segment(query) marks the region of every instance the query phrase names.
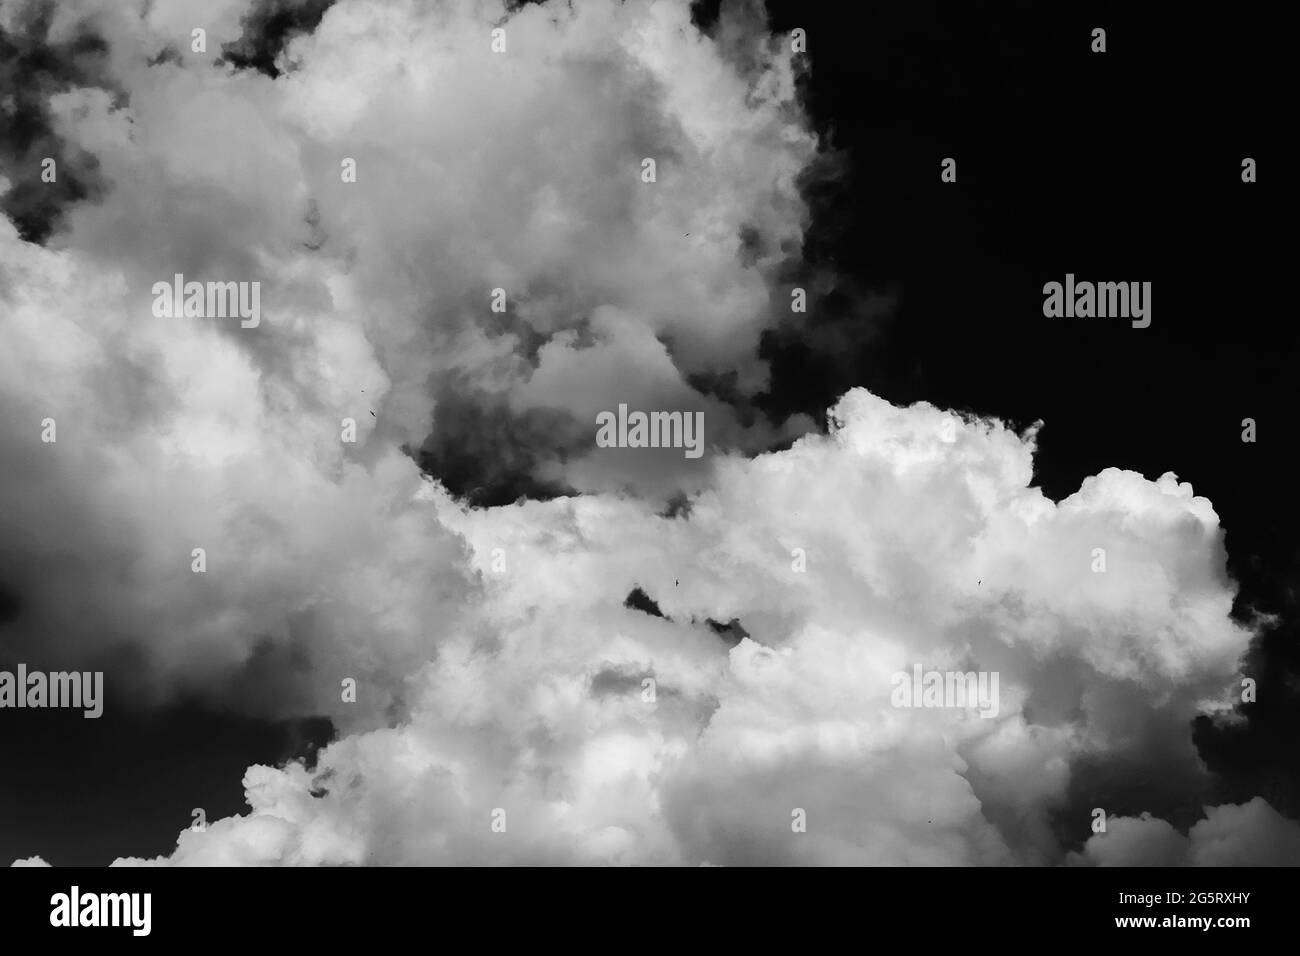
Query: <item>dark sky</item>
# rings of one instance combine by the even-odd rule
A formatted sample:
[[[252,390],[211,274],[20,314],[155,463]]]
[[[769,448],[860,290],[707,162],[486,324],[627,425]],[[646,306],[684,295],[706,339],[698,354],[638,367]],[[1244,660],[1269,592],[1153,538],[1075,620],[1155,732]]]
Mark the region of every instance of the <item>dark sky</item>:
[[[1293,743],[1300,724],[1300,636],[1296,603],[1300,556],[1292,450],[1299,438],[1294,408],[1297,335],[1279,293],[1290,266],[1281,260],[1279,186],[1287,172],[1274,167],[1278,52],[1269,38],[1283,34],[1257,4],[1211,19],[1134,11],[1132,5],[1012,3],[858,5],[851,16],[838,7],[772,2],[774,27],[808,29],[813,67],[808,99],[819,126],[852,156],[846,187],[829,193],[813,232],[814,248],[840,271],[871,287],[898,289],[899,305],[881,331],[852,353],[817,354],[798,342],[775,346],[776,393],[782,407],[820,408],[850,385],[860,384],[898,404],[922,400],[1026,423],[1043,419],[1034,481],[1058,501],[1104,467],[1130,468],[1152,479],[1170,470],[1213,502],[1226,532],[1230,574],[1243,586],[1234,610],[1244,621],[1253,608],[1282,616],[1278,626],[1267,629],[1244,672],[1260,681],[1260,702],[1244,708],[1249,723],[1227,734],[1201,721],[1195,736],[1203,760],[1222,775],[1220,798],[1243,801],[1256,792],[1293,818],[1300,810],[1300,761]],[[1153,323],[1144,330],[1105,320],[1048,321],[1041,313],[1043,283],[1068,273],[1084,278],[1153,281]],[[1157,810],[1134,793],[1077,794],[1083,804]],[[1239,177],[1245,156],[1276,173],[1248,186]],[[958,183],[940,183],[938,162],[947,155],[958,159]],[[1091,29],[1107,28],[1107,53],[1090,52]],[[1241,442],[1241,420],[1258,422],[1258,442]],[[1184,819],[1200,810],[1196,801],[1169,811]]]
[[[815,302],[810,333],[772,333],[764,344],[775,375],[763,407],[774,417],[801,410],[819,418],[845,389],[861,384],[898,405],[923,400],[1028,424],[1042,419],[1035,481],[1058,500],[1105,466],[1131,468],[1153,479],[1170,470],[1212,500],[1226,530],[1230,572],[1242,584],[1239,615],[1254,607],[1283,616],[1259,643],[1248,671],[1259,678],[1261,700],[1232,734],[1188,726],[1228,801],[1263,795],[1285,815],[1300,816],[1300,767],[1293,741],[1300,719],[1300,675],[1295,587],[1300,569],[1291,449],[1297,440],[1293,377],[1299,355],[1292,317],[1278,294],[1289,273],[1280,257],[1280,183],[1288,173],[1274,144],[1282,117],[1269,104],[1280,59],[1268,38],[1284,35],[1263,5],[1234,5],[1206,18],[1187,12],[1139,19],[1127,5],[1088,3],[811,3],[768,0],[775,29],[807,29],[812,70],[805,93],[817,126],[844,155],[845,171],[837,184],[809,183],[816,216],[808,242],[812,260],[841,276],[837,292]],[[54,864],[105,864],[115,856],[169,853],[200,792],[210,819],[241,811],[243,768],[309,752],[331,733],[323,720],[290,726],[215,714],[193,705],[144,714],[113,700],[97,723],[66,711],[32,720],[15,711],[0,723],[0,860],[39,854]],[[1069,272],[1084,278],[1153,282],[1153,325],[1140,331],[1121,321],[1044,319],[1041,284]],[[266,17],[231,62],[248,69],[267,68],[286,23]],[[1118,814],[1147,809],[1119,783],[1100,783]],[[1258,160],[1260,183],[1243,185],[1239,165],[1246,155]],[[940,160],[957,158],[958,183],[940,183]],[[896,301],[884,317],[862,304],[878,293]],[[1090,53],[1090,30],[1107,28],[1108,52]],[[1240,421],[1257,419],[1259,442],[1242,444]],[[701,23],[714,18],[707,2],[697,6]]]

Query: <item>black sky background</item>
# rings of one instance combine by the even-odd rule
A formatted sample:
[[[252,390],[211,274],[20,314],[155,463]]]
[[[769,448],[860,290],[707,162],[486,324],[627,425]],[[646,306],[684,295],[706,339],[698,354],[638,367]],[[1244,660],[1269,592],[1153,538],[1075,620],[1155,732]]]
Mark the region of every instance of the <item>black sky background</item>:
[[[800,410],[819,418],[846,389],[859,384],[899,405],[920,400],[1002,417],[1022,426],[1043,419],[1034,480],[1056,500],[1105,467],[1131,468],[1153,479],[1170,470],[1213,501],[1227,534],[1230,573],[1243,586],[1236,613],[1258,609],[1283,616],[1260,640],[1244,673],[1260,680],[1260,703],[1244,708],[1248,723],[1228,734],[1203,722],[1187,728],[1218,780],[1212,803],[1262,796],[1291,818],[1300,817],[1300,693],[1296,590],[1300,574],[1292,449],[1297,441],[1294,372],[1300,351],[1284,289],[1291,273],[1282,257],[1281,184],[1289,172],[1276,145],[1286,115],[1278,106],[1281,25],[1262,3],[1206,11],[1099,3],[817,3],[768,0],[774,30],[806,29],[812,70],[803,90],[816,126],[844,156],[844,174],[835,186],[809,182],[814,214],[808,257],[841,277],[839,291],[816,301],[809,321],[819,334],[775,331],[764,338],[774,383],[760,404],[775,419]],[[308,754],[331,736],[326,720],[278,724],[213,713],[192,702],[149,714],[110,697],[103,719],[88,722],[74,712],[6,712],[0,731],[0,861],[39,854],[54,864],[106,864],[117,856],[167,854],[196,806],[212,819],[244,811],[240,778],[247,765]],[[1124,320],[1043,318],[1041,285],[1068,272],[1082,279],[1152,281],[1153,325],[1135,330]],[[1100,772],[1077,776],[1071,803],[1129,815],[1148,809],[1185,827],[1199,816],[1201,792],[1174,806],[1154,805],[1140,776]],[[284,14],[258,16],[229,58],[234,66],[267,72],[296,22]],[[26,210],[29,238],[41,242],[57,224],[57,207]],[[0,36],[0,80],[25,83],[14,49]],[[883,317],[862,305],[874,293],[893,295],[896,305]],[[1246,155],[1258,161],[1260,182],[1243,185],[1239,165]],[[21,613],[21,596],[6,598],[0,581],[0,618]],[[940,183],[940,160],[957,159],[958,183]],[[1107,29],[1108,52],[1090,53],[1090,31]],[[1239,440],[1244,417],[1258,421],[1258,443]],[[696,3],[697,22],[714,22],[717,2]],[[311,3],[302,29],[317,23],[325,4]],[[1076,846],[1088,833],[1084,831],[1062,831]]]

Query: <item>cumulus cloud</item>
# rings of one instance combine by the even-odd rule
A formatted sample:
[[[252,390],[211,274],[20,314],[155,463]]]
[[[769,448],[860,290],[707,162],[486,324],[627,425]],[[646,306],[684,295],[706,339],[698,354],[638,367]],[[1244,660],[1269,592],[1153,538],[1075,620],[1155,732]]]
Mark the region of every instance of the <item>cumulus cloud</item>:
[[[347,737],[323,750],[315,767],[254,768],[246,779],[252,813],[183,837],[172,862],[351,863],[469,862],[1002,864],[1057,861],[1064,853],[1049,818],[1067,809],[1070,769],[1081,759],[1159,753],[1201,774],[1186,728],[1204,699],[1227,688],[1250,634],[1230,621],[1221,532],[1210,504],[1169,475],[1156,482],[1109,470],[1057,504],[1031,486],[1033,440],[991,420],[962,421],[925,404],[901,409],[858,389],[833,409],[830,435],[805,437],[784,452],[722,458],[686,516],[669,519],[638,499],[595,495],[487,509],[467,508],[431,484],[423,504],[465,542],[483,590],[459,630],[412,679],[409,711],[397,725]],[[993,720],[964,709],[901,709],[891,703],[891,675],[914,665],[1000,672],[1001,709]],[[1099,576],[1092,570],[1092,546],[1109,547],[1130,571]],[[748,636],[731,642],[705,622],[739,617]],[[638,585],[660,606],[658,617],[624,604]],[[505,811],[506,832],[491,828],[494,810]],[[796,809],[807,818],[806,834],[791,829]],[[1144,722],[1159,732],[1133,735]]]
[[[741,422],[728,403],[709,402],[690,383],[695,376],[724,375],[740,397],[766,386],[766,368],[757,358],[758,334],[790,308],[772,284],[777,271],[798,258],[807,213],[796,182],[816,154],[816,142],[796,106],[790,48],[765,34],[757,9],[742,7],[715,40],[699,35],[683,2],[524,7],[510,15],[496,3],[332,5],[312,34],[291,42],[287,55],[297,67],[282,78],[215,70],[197,53],[151,65],[147,53],[198,16],[138,19],[110,8],[97,15],[118,53],[110,81],[130,91],[123,108],[103,89],[76,88],[53,99],[56,127],[67,142],[94,153],[113,200],[71,211],[68,242],[92,251],[138,295],[171,272],[259,277],[273,324],[264,335],[239,338],[262,370],[297,365],[306,322],[331,313],[365,336],[387,375],[377,386],[385,429],[397,440],[442,448],[457,422],[431,406],[451,387],[512,418],[554,409],[574,414],[582,427],[531,448],[534,469],[568,479],[566,461],[578,463],[577,485],[590,486],[593,410],[632,400],[654,407],[708,407],[710,440],[720,446],[758,448],[787,434],[761,421]],[[581,399],[563,377],[576,362],[584,369]],[[507,51],[493,53],[489,30],[505,23]],[[342,183],[343,159],[357,162],[357,182]],[[504,290],[507,312],[491,311],[491,292]],[[656,182],[642,182],[643,159],[656,161]],[[621,472],[625,481],[642,480],[644,461]],[[236,32],[228,14],[209,42]]]
[[[1072,773],[1085,764],[1159,760],[1179,786],[1205,786],[1188,722],[1225,704],[1250,633],[1229,618],[1233,594],[1215,510],[1186,483],[1107,468],[1059,503],[1032,487],[1035,432],[852,390],[831,410],[825,435],[802,417],[773,423],[753,409],[768,380],[758,341],[786,320],[808,214],[798,187],[819,153],[794,91],[798,64],[753,3],[730,4],[710,36],[693,27],[686,2],[541,4],[516,10],[491,2],[338,2],[276,55],[272,72],[213,65],[223,44],[240,44],[249,4],[74,3],[48,31],[94,30],[106,46],[93,83],[77,77],[41,100],[58,141],[95,157],[105,196],[64,208],[62,227],[40,247],[0,220],[0,438],[8,456],[0,487],[0,584],[20,597],[4,631],[9,652],[85,669],[105,661],[117,687],[156,700],[184,690],[254,714],[331,716],[341,733],[313,766],[252,767],[243,780],[251,812],[182,833],[170,858],[121,864],[600,863],[1044,864],[1065,858],[1059,819],[1089,819],[1072,801]],[[707,453],[594,448],[595,414],[618,406],[705,412]],[[154,317],[150,288],[173,276],[262,283],[263,324]],[[893,707],[891,675],[916,667],[999,673],[998,714]],[[1247,853],[1270,808],[1212,811],[1199,838],[1209,859]],[[1154,852],[1182,837],[1143,820],[1116,824]],[[626,605],[636,587],[658,604],[659,617]],[[185,42],[200,22],[209,30],[207,56]],[[357,444],[340,442],[342,419],[357,421]],[[359,681],[356,704],[340,700],[346,677]],[[194,547],[206,549],[207,573],[191,573]],[[508,49],[493,53],[490,31],[502,25]],[[57,443],[40,441],[44,419],[57,422]],[[657,181],[642,182],[642,159],[656,159]],[[6,31],[27,22],[4,4]]]
[[[389,689],[409,667],[398,645],[425,657],[467,593],[451,539],[406,505],[421,480],[405,453],[472,490],[641,487],[664,498],[704,474],[677,449],[618,456],[594,449],[595,413],[619,405],[706,411],[709,446],[761,448],[807,429],[806,419],[772,426],[688,385],[693,375],[728,373],[742,396],[765,385],[757,335],[772,319],[773,273],[797,252],[806,215],[794,181],[817,148],[794,103],[792,58],[747,7],[713,40],[694,29],[684,3],[581,4],[516,10],[492,3],[334,4],[313,33],[290,42],[281,78],[213,66],[261,6],[82,3],[63,8],[6,3],[5,29],[55,46],[94,36],[96,82],[66,83],[41,101],[59,141],[92,156],[110,189],[102,201],[71,206],[47,248],[26,243],[3,223],[4,437],[18,462],[7,473],[5,580],[26,597],[13,642],[60,660],[146,651],[116,686],[143,668],[141,693],[233,693],[252,709],[339,712],[336,674],[367,678]],[[153,317],[152,286],[179,273],[192,280],[261,281],[264,326]],[[208,577],[189,574],[192,548],[208,551]],[[357,421],[357,446],[339,443],[342,419]],[[658,182],[640,181],[644,156],[658,158]],[[492,446],[502,432],[518,436],[513,458]],[[490,30],[507,27],[507,53],[492,52]],[[208,54],[190,49],[190,30],[207,29]],[[38,425],[51,418],[59,443],[43,446]],[[343,182],[343,159],[357,161],[358,182]],[[505,290],[507,313],[490,310],[494,288]]]
[[[1185,836],[1168,824],[1146,812],[1139,817],[1119,817],[1108,821],[1106,833],[1093,835],[1080,853],[1071,855],[1071,862],[1084,865],[1113,866],[1133,865],[1150,866],[1186,865],[1191,866],[1262,866],[1295,865],[1300,861],[1300,824],[1281,816],[1261,797],[1240,805],[1226,805],[1205,808],[1205,818],[1193,825]]]

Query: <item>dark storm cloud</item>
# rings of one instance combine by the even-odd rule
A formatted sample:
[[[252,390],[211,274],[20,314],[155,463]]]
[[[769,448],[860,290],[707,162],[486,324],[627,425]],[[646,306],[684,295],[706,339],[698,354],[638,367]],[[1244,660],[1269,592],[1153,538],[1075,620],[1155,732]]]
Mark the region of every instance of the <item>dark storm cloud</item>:
[[[89,20],[79,23],[72,34],[54,40],[49,34],[59,6],[51,0],[27,0],[16,5],[8,23],[0,22],[0,175],[9,181],[9,191],[0,193],[0,210],[15,224],[22,239],[43,243],[57,227],[64,209],[70,204],[101,195],[104,187],[95,157],[67,142],[57,133],[49,102],[51,96],[76,86],[105,84],[104,59],[108,45]],[[42,182],[43,159],[55,159],[55,182]]]
[[[335,0],[256,0],[252,9],[241,18],[242,34],[238,39],[221,45],[222,61],[240,69],[253,69],[273,78],[281,75],[281,57],[290,41],[295,37],[312,32]]]
[[[448,386],[437,398],[434,428],[414,455],[422,470],[439,480],[449,491],[477,506],[507,505],[521,498],[545,500],[573,492],[563,481],[547,481],[539,476],[547,471],[559,475],[557,467],[568,453],[587,450],[594,445],[593,431],[562,412],[535,408],[515,411],[501,398]]]

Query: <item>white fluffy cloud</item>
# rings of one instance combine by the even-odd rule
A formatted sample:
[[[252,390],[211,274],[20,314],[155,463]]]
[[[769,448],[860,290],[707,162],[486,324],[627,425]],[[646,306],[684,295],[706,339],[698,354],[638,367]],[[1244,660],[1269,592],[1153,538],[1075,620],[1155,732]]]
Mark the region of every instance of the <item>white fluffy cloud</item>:
[[[742,398],[765,385],[757,338],[789,309],[780,269],[798,254],[807,216],[795,182],[818,148],[796,104],[789,46],[765,35],[757,4],[736,5],[714,40],[697,34],[684,1],[531,5],[509,16],[498,2],[341,3],[287,53],[297,67],[278,79],[217,69],[185,44],[195,5],[75,4],[110,40],[110,74],[126,103],[97,88],[64,91],[49,103],[63,138],[97,157],[109,192],[74,209],[48,249],[24,243],[0,220],[0,439],[5,449],[2,573],[25,598],[11,637],[62,664],[127,649],[146,665],[140,691],[197,690],[239,709],[278,715],[329,714],[343,732],[314,767],[250,768],[244,780],[251,812],[182,833],[170,863],[1044,863],[1064,857],[1055,828],[1077,764],[1155,754],[1193,780],[1203,777],[1186,722],[1230,690],[1250,633],[1232,622],[1221,530],[1211,504],[1182,482],[1108,469],[1056,504],[1031,486],[1034,433],[851,391],[832,412],[833,428],[777,453],[746,455],[808,431],[808,421],[762,426],[690,383],[728,373]],[[553,447],[534,439],[539,470],[585,495],[472,509],[424,478],[401,446],[455,427],[439,404],[459,393],[554,417]],[[595,412],[618,405],[705,410],[711,454],[701,461],[592,448]],[[179,271],[188,278],[262,281],[263,326],[152,317],[150,287]],[[913,666],[1000,674],[999,715],[892,707],[890,675]],[[1196,860],[1226,858],[1254,838],[1269,807],[1210,811]],[[1156,821],[1115,824],[1159,855],[1173,843]],[[209,14],[210,50],[237,34],[238,4]],[[694,490],[688,515],[662,517],[660,494],[683,484]],[[656,600],[666,619],[623,607],[636,585]],[[748,637],[728,642],[708,622],[738,620]],[[183,44],[179,62],[146,63],[166,44]],[[358,421],[358,445],[339,443],[343,417]],[[504,22],[508,52],[491,52],[489,30]],[[507,290],[509,316],[489,312],[494,287]],[[342,678],[358,678],[358,704],[340,702]],[[658,183],[640,182],[642,158],[657,158]],[[193,547],[208,551],[207,574],[190,573]],[[42,419],[57,420],[58,443],[40,443]],[[342,158],[357,159],[358,182],[340,181]]]
[[[1064,807],[1071,766],[1081,758],[1117,758],[1139,745],[1197,765],[1183,738],[1198,701],[1229,688],[1249,634],[1228,620],[1221,534],[1213,510],[1184,484],[1109,470],[1057,505],[1029,486],[1032,442],[991,421],[962,422],[945,442],[947,414],[924,404],[901,410],[859,389],[832,413],[841,427],[772,455],[721,460],[688,517],[665,518],[635,499],[598,495],[490,509],[465,509],[429,485],[421,503],[466,544],[483,589],[460,629],[410,681],[409,712],[397,726],[349,736],[324,750],[316,770],[253,768],[245,780],[253,813],[183,837],[173,862],[219,860],[296,863],[537,862],[991,864],[1059,859],[1046,817]],[[1000,672],[1001,710],[994,720],[963,710],[893,708],[890,676],[914,665]],[[638,584],[655,599],[668,620],[623,607],[622,600]],[[739,617],[749,636],[731,647],[703,622]],[[1118,556],[1104,575],[1091,571],[1094,545]],[[1134,740],[1129,727],[1145,723],[1165,730]],[[794,810],[806,812],[807,833],[791,831]],[[506,811],[506,832],[490,827],[496,809]],[[655,702],[642,698],[645,677],[655,680]],[[797,548],[806,551],[807,571],[795,570]],[[1239,822],[1227,816],[1216,825],[1236,834]]]
[[[618,404],[707,410],[709,444],[756,448],[809,427],[741,425],[731,406],[696,392],[686,377],[727,370],[750,392],[766,380],[755,346],[770,321],[771,273],[798,249],[806,214],[794,182],[816,147],[794,103],[791,55],[744,9],[718,43],[697,33],[682,2],[527,7],[508,17],[502,3],[339,3],[290,52],[300,68],[279,78],[213,68],[221,43],[236,37],[244,7],[83,2],[58,9],[50,38],[67,41],[88,23],[109,41],[105,86],[65,90],[49,97],[57,133],[96,157],[107,195],[69,209],[65,228],[45,249],[21,242],[8,222],[0,222],[0,305],[4,318],[0,431],[16,462],[5,473],[5,531],[19,543],[2,569],[28,598],[16,641],[60,659],[144,648],[143,694],[186,689],[239,697],[263,713],[321,711],[352,721],[356,709],[337,707],[339,674],[393,686],[452,627],[467,592],[456,543],[409,503],[422,479],[399,445],[446,433],[486,459],[498,449],[438,407],[448,394],[551,415],[556,429],[533,440],[539,474],[592,489],[652,484],[665,493],[704,474],[678,450],[609,456],[594,449],[595,412]],[[261,281],[263,325],[153,317],[151,286],[178,273],[195,280]],[[255,657],[275,687],[249,689],[247,668]],[[189,51],[191,27],[208,28],[208,55]],[[659,182],[641,183],[641,159],[658,157]],[[193,548],[208,551],[207,577],[189,573]],[[505,289],[512,314],[491,313],[491,289]],[[506,24],[507,53],[490,50],[491,28]],[[340,443],[343,418],[358,422],[358,445]],[[58,444],[39,442],[43,419],[56,420]],[[4,23],[17,30],[21,4],[4,3]],[[358,182],[342,182],[343,158],[357,160]],[[387,689],[372,697],[371,719],[391,703]],[[180,50],[179,60],[149,61],[167,46]]]
[[[1107,833],[1091,836],[1080,854],[1071,854],[1071,862],[1086,865],[1112,866],[1133,865],[1256,866],[1295,865],[1300,859],[1300,824],[1281,816],[1262,798],[1257,797],[1245,804],[1205,807],[1205,818],[1193,825],[1185,837],[1164,821],[1145,813],[1138,818],[1120,817],[1107,821]]]

